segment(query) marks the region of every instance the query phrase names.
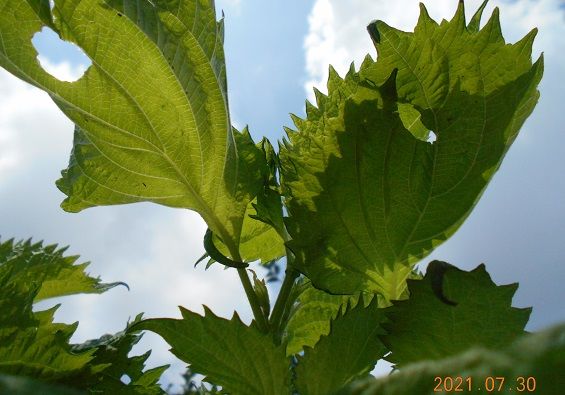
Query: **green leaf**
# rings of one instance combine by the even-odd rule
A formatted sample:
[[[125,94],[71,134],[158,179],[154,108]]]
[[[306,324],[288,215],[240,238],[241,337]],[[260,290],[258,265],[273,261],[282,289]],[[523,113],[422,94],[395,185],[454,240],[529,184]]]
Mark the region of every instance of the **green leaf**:
[[[305,348],[304,355],[298,358],[298,365],[295,370],[296,374],[295,384],[298,391],[301,395],[325,395],[332,394],[354,380],[367,375],[374,367],[377,361],[383,357],[388,351],[377,336],[385,333],[380,324],[384,319],[383,309],[379,309],[377,299],[375,298],[366,308],[361,299],[354,308],[347,306],[343,313],[339,313],[337,318],[332,321],[330,334],[322,337],[314,348]]]
[[[15,312],[17,306],[23,311],[13,317],[13,324],[4,319],[0,324],[0,372],[6,374],[28,376],[36,378],[46,382],[61,383],[68,378],[79,374],[83,369],[87,369],[87,365],[92,359],[92,353],[74,354],[68,342],[77,327],[76,323],[72,325],[56,324],[52,322],[54,313],[59,306],[48,310],[35,313],[31,312],[30,298],[26,301],[12,289],[10,293],[13,298],[7,298],[4,294],[0,299],[0,308],[2,312],[9,311]],[[100,371],[104,366],[95,367],[96,371]]]
[[[414,362],[431,359],[440,359],[461,353],[472,347],[481,346],[492,349],[505,347],[522,334],[531,312],[531,308],[511,308],[512,298],[518,288],[517,284],[498,286],[493,283],[483,264],[469,272],[463,271],[442,262],[433,261],[430,265],[423,280],[408,280],[410,298],[404,301],[396,301],[385,311],[390,323],[383,324],[388,333],[381,338],[393,354],[386,359],[401,366]]]
[[[405,103],[398,103],[398,111],[399,115],[404,127],[415,137],[423,141],[427,141],[429,137],[430,132],[426,126],[422,123],[421,119],[421,115],[419,111],[414,108],[411,104]]]
[[[257,210],[269,210],[264,205],[269,203],[258,203],[258,198],[250,202],[247,208],[243,222],[239,246],[239,253],[243,262],[251,262],[258,261],[262,264],[266,264],[285,255],[285,248],[283,239],[271,225],[260,220]],[[231,256],[229,251],[223,240],[214,234],[214,243],[218,250],[227,257]],[[259,199],[272,200],[278,198],[280,207],[280,195],[276,192],[269,189],[270,192],[260,192],[261,195],[266,197]]]
[[[99,278],[92,278],[84,273],[89,263],[75,265],[78,256],[63,256],[68,247],[60,248],[55,245],[43,246],[42,242],[34,243],[30,240],[16,242],[12,239],[0,243],[0,276],[9,275],[8,281],[18,287],[30,290],[37,286],[39,287],[38,293],[34,296],[34,303],[49,298],[81,293],[102,293],[118,285],[128,286],[124,283],[119,282],[102,284]]]
[[[264,177],[264,189],[258,194],[256,203],[252,204],[257,213],[252,217],[269,225],[276,230],[282,240],[286,239],[287,235],[283,215],[283,210],[280,191],[280,186],[277,177],[279,175],[280,161],[278,156],[270,142],[267,138],[263,138],[260,145],[264,153],[270,171]]]
[[[49,385],[33,379],[31,378],[6,375],[0,373],[0,395],[39,395],[37,394],[46,395],[85,395],[85,392],[75,390],[56,385]]]
[[[145,363],[151,354],[151,350],[142,355],[128,357],[134,345],[138,343],[142,336],[139,331],[129,330],[132,326],[141,321],[143,315],[139,314],[132,323],[128,323],[126,329],[113,335],[105,335],[97,339],[90,340],[81,344],[73,345],[72,350],[77,353],[93,351],[93,358],[89,365],[97,365],[106,366],[105,370],[93,375],[88,372],[72,379],[79,387],[87,387],[92,392],[96,392],[121,395],[125,394],[154,395],[165,394],[157,383],[163,373],[170,365],[161,366],[144,371]],[[124,384],[121,380],[124,375],[129,378],[129,384]]]
[[[66,211],[76,212],[92,206],[123,204],[145,201],[197,211],[228,247],[234,259],[239,261],[238,249],[243,220],[248,205],[262,187],[262,173],[267,165],[260,149],[256,147],[247,131],[239,132],[232,128],[229,115],[223,41],[224,24],[215,20],[214,1],[188,0],[56,0],[54,6],[52,27],[61,38],[77,44],[93,62],[81,79],[72,83],[59,81],[41,68],[30,38],[46,24],[46,7],[37,8],[38,0],[2,0],[0,58],[0,65],[18,77],[46,91],[66,115],[76,124],[73,150],[68,167],[56,185],[68,196],[62,206]]]
[[[204,317],[180,307],[183,319],[146,319],[132,328],[152,331],[163,337],[172,347],[171,352],[183,361],[189,363],[192,371],[205,375],[204,380],[220,386],[228,393],[247,395],[290,394],[290,366],[282,346],[276,346],[269,335],[261,333],[255,325],[249,326],[244,325],[236,313],[231,320],[216,317],[206,306]]]
[[[79,346],[69,344],[69,340],[75,331],[78,323],[70,325],[53,322],[53,317],[59,305],[44,311],[33,312],[33,304],[42,299],[80,293],[101,293],[118,284],[104,284],[84,273],[85,265],[73,265],[78,257],[74,256],[68,257],[64,256],[65,249],[57,249],[57,245],[43,246],[42,242],[36,243],[9,240],[0,244],[0,342],[0,373],[16,376],[27,376],[49,383],[55,383],[74,388],[120,395],[149,395],[164,394],[156,382],[166,366],[143,372],[144,364],[149,354],[127,358],[132,347],[140,338],[140,334],[122,332],[113,336],[109,335]],[[48,393],[49,388],[36,387],[36,383],[19,380],[0,381],[0,388],[15,388],[12,393],[25,393],[34,389]],[[128,386],[120,380],[125,373],[132,379]],[[135,322],[141,320],[139,315]]]
[[[500,394],[531,393],[538,395],[553,395],[562,393],[565,383],[565,325],[561,325],[539,333],[525,335],[505,350],[490,350],[483,348],[476,348],[459,355],[437,361],[427,361],[407,366],[394,374],[378,380],[373,378],[357,382],[340,392],[339,395],[424,395],[436,393],[434,389],[438,383],[437,376],[449,385],[448,376],[456,383],[461,376],[462,384],[460,388],[463,393],[480,395],[489,392],[495,392]],[[535,391],[527,391],[528,379],[531,386],[535,383]],[[501,380],[505,380],[500,391],[498,391]],[[471,390],[469,390],[467,379],[471,381]],[[487,392],[486,388],[494,388]]]
[[[257,197],[248,204],[243,221],[239,247],[240,256],[243,262],[249,262],[258,261],[263,264],[267,264],[284,256],[286,252],[284,242],[286,231],[283,220],[282,204],[276,177],[278,166],[278,158],[271,144],[266,137],[256,146],[261,149],[268,166],[264,167],[263,182],[263,187],[258,193]],[[213,242],[225,256],[230,256],[229,249],[216,234]]]
[[[267,318],[270,314],[270,302],[268,290],[264,279],[259,280],[256,274],[253,270],[250,270],[253,276],[253,288],[257,297],[261,309]]]
[[[77,325],[56,324],[52,322],[53,316],[59,305],[47,310],[33,313],[32,308],[34,303],[44,298],[87,292],[103,292],[107,287],[101,286],[100,281],[84,274],[85,265],[72,266],[78,257],[63,257],[64,249],[57,250],[56,244],[45,247],[40,243],[8,241],[0,243],[0,327],[0,372],[5,374],[31,376],[49,382],[58,382],[64,378],[76,374],[82,370],[92,358],[92,353],[74,354],[68,342],[75,330]],[[72,279],[75,284],[68,284]]]
[[[466,28],[462,5],[452,21],[439,25],[429,18],[424,8],[414,33],[400,32],[379,21],[370,25],[369,30],[378,50],[377,62],[367,58],[356,73],[353,67],[342,80],[332,69],[328,82],[328,97],[316,91],[317,107],[307,104],[307,119],[293,118],[298,132],[287,130],[290,140],[284,142],[280,152],[284,195],[290,216],[286,223],[293,240],[287,245],[296,254],[296,265],[317,287],[336,294],[351,294],[363,290],[377,292],[389,299],[398,299],[405,289],[405,281],[413,265],[453,234],[472,210],[539,97],[537,86],[542,76],[543,59],[531,64],[531,48],[535,30],[515,45],[506,45],[500,33],[497,15],[480,31]],[[438,138],[433,144],[425,141],[424,127]],[[417,113],[421,114],[420,121],[412,125]]]
[[[340,311],[348,306],[355,307],[360,298],[359,294],[350,296],[336,295],[329,294],[312,286],[310,282],[299,284],[304,288],[298,297],[296,303],[290,313],[289,319],[285,329],[284,338],[287,345],[287,355],[289,356],[300,353],[305,347],[314,347],[322,336],[328,335],[330,332],[331,321],[337,318]],[[367,302],[371,301],[371,295],[366,295]]]

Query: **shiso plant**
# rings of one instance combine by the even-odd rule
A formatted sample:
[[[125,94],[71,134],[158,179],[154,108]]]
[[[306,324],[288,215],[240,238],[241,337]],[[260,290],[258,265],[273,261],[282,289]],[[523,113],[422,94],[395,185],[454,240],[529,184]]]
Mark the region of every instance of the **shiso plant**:
[[[224,27],[211,0],[54,0],[0,0],[0,65],[19,78],[45,91],[76,126],[69,164],[56,184],[66,196],[61,208],[72,213],[96,206],[149,202],[198,212],[209,226],[203,241],[207,264],[224,265],[240,279],[255,318],[248,326],[236,314],[225,320],[206,308],[204,316],[181,308],[182,319],[136,317],[122,332],[79,344],[68,343],[77,326],[52,322],[56,307],[43,311],[32,310],[37,301],[71,294],[104,292],[120,283],[106,284],[83,273],[86,268],[55,245],[11,240],[0,241],[0,394],[161,394],[157,381],[167,366],[145,370],[147,355],[129,356],[144,329],[162,335],[176,355],[214,387],[189,388],[186,393],[273,394],[423,394],[442,392],[560,394],[565,386],[565,326],[533,335],[524,332],[531,311],[510,305],[518,285],[495,285],[482,264],[468,273],[446,262],[431,261],[424,276],[414,266],[455,232],[474,207],[537,102],[543,70],[543,56],[532,64],[531,51],[536,29],[514,44],[504,42],[497,9],[482,28],[480,23],[486,0],[467,22],[462,1],[451,21],[434,22],[423,5],[414,32],[403,32],[377,20],[367,27],[378,54],[340,76],[331,67],[326,95],[316,90],[316,104],[307,103],[305,118],[293,117],[294,126],[276,148],[265,138],[256,144],[248,131],[231,126],[223,42]],[[93,63],[78,81],[61,82],[41,68],[31,38],[45,26],[81,48]],[[250,261],[270,265],[283,257],[287,265],[277,299],[271,305],[265,281],[248,269]],[[395,364],[395,374],[376,380],[369,375],[378,360],[383,358]]]

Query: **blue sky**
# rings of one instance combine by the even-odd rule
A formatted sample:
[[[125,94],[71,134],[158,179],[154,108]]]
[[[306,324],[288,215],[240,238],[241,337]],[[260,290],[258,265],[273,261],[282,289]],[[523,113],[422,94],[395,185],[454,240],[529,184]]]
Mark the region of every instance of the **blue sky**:
[[[34,238],[71,246],[70,252],[92,262],[90,271],[108,281],[126,281],[132,290],[116,289],[100,296],[83,295],[65,299],[56,319],[68,322],[81,321],[74,340],[79,341],[120,330],[128,319],[143,310],[149,316],[178,317],[178,304],[199,311],[204,303],[223,316],[230,316],[234,308],[248,321],[250,313],[236,276],[230,271],[193,269],[193,264],[203,251],[201,243],[206,226],[196,214],[147,204],[89,209],[79,214],[67,214],[58,207],[63,197],[54,185],[60,170],[66,167],[72,140],[72,126],[43,93],[0,71],[0,235],[4,238]],[[496,283],[520,282],[515,301],[516,307],[535,306],[528,329],[537,330],[565,319],[563,282],[565,278],[565,114],[562,109],[565,98],[562,80],[565,69],[565,17],[559,0],[524,0],[519,2],[491,1],[500,7],[503,30],[508,41],[514,42],[536,25],[540,28],[534,54],[545,53],[546,71],[541,87],[541,100],[476,209],[459,231],[424,262],[439,258],[469,270],[484,262]],[[282,137],[282,125],[290,126],[289,113],[303,114],[305,97],[311,97],[311,84],[322,88],[329,62],[343,73],[352,60],[360,61],[367,52],[375,54],[364,25],[377,18],[407,30],[414,26],[418,12],[417,1],[333,0],[301,1],[217,0],[217,9],[225,11],[229,94],[233,120],[239,127],[249,124],[255,140],[266,134],[273,142]],[[41,36],[34,41],[42,58],[65,75],[76,74],[81,62],[80,54],[60,47],[55,37]],[[148,333],[139,349],[155,348],[151,364],[170,363],[174,360],[163,341]],[[451,17],[456,1],[435,0],[428,2],[431,15],[437,19]],[[176,382],[184,364],[177,361],[165,380]],[[476,9],[479,1],[467,1],[468,12]]]

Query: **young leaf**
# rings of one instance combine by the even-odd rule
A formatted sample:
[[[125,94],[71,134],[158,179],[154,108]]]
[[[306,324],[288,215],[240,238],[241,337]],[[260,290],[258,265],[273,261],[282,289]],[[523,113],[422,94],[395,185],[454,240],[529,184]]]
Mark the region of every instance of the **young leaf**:
[[[253,288],[258,299],[259,304],[265,315],[267,317],[269,316],[271,308],[270,307],[270,302],[268,290],[264,279],[259,280],[259,279],[254,271],[250,270],[253,276]]]
[[[249,203],[245,215],[242,226],[242,232],[239,241],[239,253],[243,262],[251,262],[258,261],[262,264],[266,264],[271,261],[279,259],[285,255],[285,248],[283,240],[275,228],[259,219],[258,218],[257,208],[262,207],[257,202],[259,197]],[[231,256],[229,250],[220,237],[214,234],[214,244],[221,253],[226,256]],[[280,196],[277,193],[277,197],[280,205]]]
[[[348,305],[352,308],[356,306],[360,296],[358,295],[345,296],[341,295],[332,295],[313,287],[310,282],[299,285],[305,288],[300,294],[295,305],[290,313],[289,319],[285,329],[284,338],[287,345],[287,355],[289,356],[300,353],[305,347],[314,347],[322,336],[329,335],[330,331],[331,321],[336,319],[341,309],[345,309]],[[370,300],[369,294],[367,295],[368,302]]]
[[[393,302],[393,306],[385,309],[386,315],[391,322],[383,325],[389,333],[381,338],[393,354],[386,359],[401,366],[414,362],[430,359],[439,359],[455,355],[475,346],[481,346],[493,349],[505,347],[522,334],[531,312],[531,308],[518,309],[511,306],[513,296],[517,289],[517,284],[498,286],[493,283],[483,264],[468,273],[453,266],[435,261],[430,264],[423,280],[408,280],[409,300]]]
[[[261,142],[257,144],[264,156],[267,165],[264,169],[263,178],[263,186],[254,200],[249,203],[244,216],[239,244],[239,252],[243,262],[259,261],[262,265],[285,256],[285,249],[284,240],[286,233],[283,221],[282,205],[278,182],[276,178],[278,167],[278,158],[271,144],[266,137]],[[213,240],[218,249],[226,256],[230,256],[229,249],[216,234]]]
[[[377,298],[372,301],[366,308],[361,299],[353,309],[346,305],[346,311],[339,313],[336,319],[331,322],[331,330],[328,336],[322,336],[314,348],[305,348],[304,355],[298,358],[295,383],[298,392],[302,395],[323,395],[332,394],[354,380],[366,376],[373,368],[378,360],[382,358],[387,352],[387,348],[383,345],[378,336],[385,333],[380,324],[384,321],[383,310],[378,308]]]
[[[132,327],[137,331],[141,329],[153,331],[163,337],[172,347],[171,352],[191,366],[191,370],[204,375],[206,381],[221,386],[225,392],[244,395],[274,395],[290,394],[290,366],[282,346],[276,346],[269,335],[261,333],[254,325],[246,326],[235,313],[231,321],[215,316],[209,309],[205,308],[205,316],[200,316],[181,307],[182,319],[147,319]]]
[[[281,148],[282,180],[290,217],[287,224],[293,240],[288,244],[296,256],[296,265],[317,287],[338,294],[351,294],[364,290],[379,292],[388,299],[398,299],[405,288],[405,280],[414,264],[453,234],[473,208],[538,99],[537,86],[542,76],[543,62],[541,58],[532,67],[531,48],[535,30],[515,45],[506,45],[500,33],[497,15],[480,31],[466,28],[462,4],[452,21],[437,25],[423,9],[414,33],[401,32],[377,21],[368,28],[378,50],[377,62],[367,58],[357,73],[352,67],[343,80],[331,69],[327,96],[317,92],[317,108],[309,105],[306,119],[293,118],[299,132],[288,131],[289,139]],[[435,134],[436,142],[428,143],[422,125]]]
[[[214,1],[182,0],[56,0],[51,16],[48,8],[35,6],[36,1],[2,0],[0,65],[18,77],[46,91],[66,115],[76,124],[74,144],[68,168],[56,185],[68,196],[62,206],[66,211],[76,212],[92,206],[123,204],[144,201],[194,210],[200,213],[214,233],[219,235],[237,261],[239,240],[246,207],[262,187],[262,173],[267,165],[260,149],[255,146],[248,132],[232,129],[229,115],[223,43],[223,21],[216,22]],[[31,39],[49,20],[54,20],[50,26],[63,39],[77,44],[92,61],[92,65],[78,81],[70,83],[57,80],[40,67]]]
[[[340,395],[399,395],[432,394],[438,392],[452,392],[461,377],[461,384],[459,388],[463,393],[480,394],[491,392],[510,394],[521,392],[535,393],[537,395],[553,395],[562,393],[565,385],[565,324],[538,333],[525,335],[504,350],[488,350],[484,348],[476,348],[459,355],[437,361],[427,361],[409,365],[394,374],[378,380],[372,378],[360,381],[339,392]],[[450,378],[455,384],[451,386]]]

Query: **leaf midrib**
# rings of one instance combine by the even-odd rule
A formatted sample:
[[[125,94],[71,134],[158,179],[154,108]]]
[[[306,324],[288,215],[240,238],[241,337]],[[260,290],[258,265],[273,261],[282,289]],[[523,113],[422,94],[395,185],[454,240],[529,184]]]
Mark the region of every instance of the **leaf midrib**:
[[[190,194],[196,200],[197,206],[205,213],[202,213],[209,221],[213,223],[223,237],[225,244],[232,253],[238,250],[232,242],[226,229],[207,203],[203,200],[190,183],[173,160],[169,156],[166,152],[160,149],[151,142],[106,121],[83,109],[77,105],[46,86],[40,83],[25,72],[7,56],[1,56],[6,60],[24,76],[37,87],[45,91],[70,107],[87,116],[131,136],[134,136],[140,140],[147,143],[157,149],[156,153],[162,156],[165,161],[171,165],[171,166],[179,176]],[[123,86],[116,81],[99,63],[89,56],[94,66],[100,70],[121,88],[130,98],[146,119],[153,133],[162,144],[161,140],[154,127],[139,104]],[[226,165],[228,150],[226,146],[226,153],[224,159],[224,169]],[[71,27],[64,21],[62,14],[60,17],[72,33]],[[175,81],[181,86],[176,74],[172,72],[175,77]],[[3,37],[0,33],[0,38],[5,49]],[[162,50],[158,49],[158,53],[163,56]],[[91,141],[98,151],[101,152],[99,148]],[[200,157],[203,163],[202,150]],[[133,197],[139,198],[140,196],[133,195]],[[165,62],[170,68],[169,62]],[[197,134],[200,139],[200,135],[197,130]],[[196,122],[194,127],[198,128]],[[118,190],[113,192],[121,193]],[[212,69],[212,74],[217,75],[215,74]],[[198,46],[202,52],[202,48]],[[80,170],[86,175],[82,169]],[[111,188],[106,188],[113,191]],[[35,13],[33,9],[30,10]],[[188,103],[191,109],[190,103]]]
[[[402,259],[401,262],[405,262],[409,257],[402,258],[406,250],[407,246],[414,244],[411,239],[419,226],[426,213],[427,207],[432,200],[442,195],[433,195],[433,188],[436,177],[434,176],[437,162],[437,154],[438,150],[434,148],[433,155],[433,159],[431,183],[425,203],[419,214],[417,221],[415,222],[409,235],[403,244],[398,255]],[[413,76],[417,81],[420,86],[428,107],[433,117],[436,131],[438,127],[437,115],[431,105],[426,91],[422,82],[403,55],[398,51],[397,47],[393,45],[393,41],[389,39],[386,33],[381,36],[386,40],[397,55],[404,63]],[[473,160],[466,173],[462,178],[444,194],[449,192],[458,186],[468,176],[475,164],[480,148],[480,143],[473,159]],[[481,129],[481,141],[483,140],[486,123],[486,100],[483,95],[483,125]],[[449,48],[455,40],[454,38],[445,49],[445,57]],[[482,87],[484,93],[484,81],[481,74]],[[430,240],[430,237],[422,240],[423,241]],[[445,233],[445,230],[438,233],[441,234]]]

